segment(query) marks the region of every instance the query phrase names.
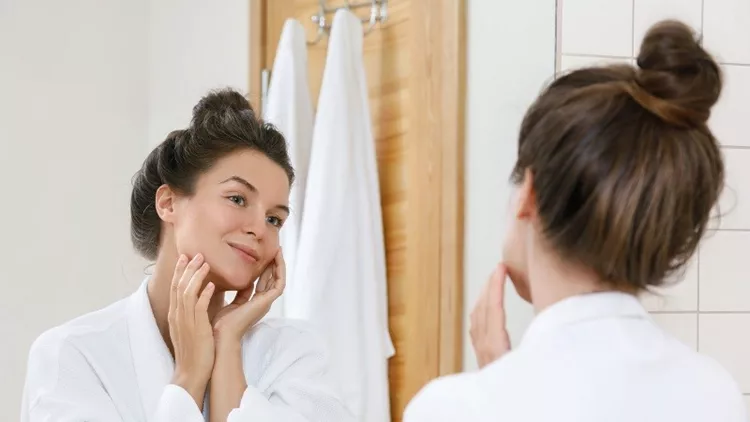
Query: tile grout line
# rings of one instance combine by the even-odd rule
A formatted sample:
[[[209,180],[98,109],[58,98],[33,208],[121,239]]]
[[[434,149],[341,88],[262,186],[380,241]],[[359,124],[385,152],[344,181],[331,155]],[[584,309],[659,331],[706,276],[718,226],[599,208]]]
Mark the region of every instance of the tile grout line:
[[[638,57],[631,57],[610,55],[600,54],[578,53],[561,53],[560,56],[565,56],[583,58],[615,59],[628,60],[636,59]],[[750,67],[750,63],[743,63],[729,62],[717,61],[718,64],[723,66],[742,67]]]
[[[704,39],[703,35],[704,31],[704,24],[705,4],[705,0],[701,0],[701,12],[700,33],[700,45],[704,47]]]
[[[562,27],[563,13],[562,15],[563,0],[555,0],[555,33],[554,66],[554,74],[557,75],[561,70],[562,48]]]
[[[700,289],[700,285],[701,279],[700,275],[701,259],[701,252],[699,247],[697,252],[696,263],[696,273],[697,280],[696,287],[697,291],[696,304],[697,313],[696,318],[696,341],[695,348],[696,346],[696,351],[700,352]]]
[[[635,51],[635,4],[636,0],[631,0],[631,55],[630,53],[631,59],[634,57]]]

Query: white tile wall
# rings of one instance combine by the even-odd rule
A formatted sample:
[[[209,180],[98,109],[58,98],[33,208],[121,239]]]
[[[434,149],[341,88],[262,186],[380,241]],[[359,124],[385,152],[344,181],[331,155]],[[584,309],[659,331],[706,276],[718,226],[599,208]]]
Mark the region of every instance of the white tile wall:
[[[698,309],[698,270],[697,259],[694,259],[685,270],[677,274],[668,281],[667,285],[654,291],[653,294],[644,294],[642,301],[644,305],[649,311],[656,312],[696,312]]]
[[[750,228],[750,165],[750,149],[724,149],[724,160],[726,176],[725,181],[725,188],[720,200],[718,208],[715,212],[716,217],[711,222],[712,228],[717,228],[739,230]]]
[[[598,57],[600,56],[580,56],[563,54],[561,57],[560,62],[559,71],[563,72],[583,67],[616,64],[633,64],[632,58]]]
[[[750,393],[750,336],[746,335],[750,325],[750,314],[729,314],[698,314],[699,322],[698,326],[699,334],[699,351],[713,357],[728,370],[730,371],[744,393]]]
[[[698,348],[698,315],[694,313],[664,313],[662,314],[656,314],[652,315],[654,321],[666,331],[673,335],[677,339],[694,349]]]
[[[750,134],[747,129],[748,119],[750,115],[750,65],[723,65],[724,79],[724,87],[719,101],[714,108],[709,123],[715,134],[723,145],[730,146],[750,147]],[[750,51],[750,34],[744,45]],[[750,28],[750,17],[747,24]]]
[[[723,63],[731,63],[746,64],[750,63],[750,5],[750,0],[704,0],[703,26],[704,30],[704,45],[718,56]]]
[[[699,284],[700,282],[699,310],[713,312],[750,312],[750,273],[748,263],[750,248],[750,231],[718,231],[712,233],[708,233],[701,248],[700,255]],[[747,359],[750,363],[750,354]],[[750,333],[750,325],[747,329]]]
[[[642,38],[650,25],[662,19],[674,18],[688,23],[702,35],[704,45],[722,65],[725,81],[723,93],[712,114],[709,124],[722,145],[727,173],[726,189],[720,201],[721,218],[712,223],[714,230],[707,237],[679,283],[643,296],[643,303],[652,313],[654,321],[681,341],[716,359],[731,372],[745,393],[750,409],[750,132],[747,128],[750,117],[750,0],[558,0],[561,27],[557,63],[560,71],[584,66],[632,60],[637,55]]]
[[[625,57],[632,57],[632,24],[633,0],[563,0],[562,5],[563,22],[562,27],[562,49],[564,54],[574,54]],[[576,22],[566,26],[565,22]]]

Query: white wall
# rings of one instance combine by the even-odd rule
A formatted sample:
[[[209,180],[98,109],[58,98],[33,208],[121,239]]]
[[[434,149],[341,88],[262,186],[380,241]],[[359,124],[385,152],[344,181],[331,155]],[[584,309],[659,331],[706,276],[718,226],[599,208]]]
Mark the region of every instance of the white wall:
[[[700,352],[713,356],[730,370],[746,395],[750,394],[750,284],[746,264],[750,247],[750,139],[747,133],[747,118],[750,104],[750,3],[746,0],[608,0],[606,8],[601,0],[563,0],[562,5],[562,63],[564,68],[605,60],[632,61],[637,54],[642,37],[651,24],[665,18],[678,18],[688,23],[703,34],[705,47],[716,56],[722,65],[726,79],[723,94],[711,118],[710,125],[722,144],[728,175],[728,188],[721,202],[721,212],[726,214],[720,221],[719,230],[705,239],[698,255],[681,283],[663,292],[664,298],[647,298],[645,302],[657,321],[666,329]]]
[[[128,228],[130,179],[143,156],[147,99],[146,36],[146,0],[3,0],[0,4],[0,50],[3,58],[0,67],[0,191],[3,197],[0,218],[0,278],[4,290],[0,297],[0,335],[4,344],[0,349],[0,407],[3,420],[18,420],[21,392],[29,344],[41,331],[85,311],[92,310],[126,294],[140,281],[143,264],[131,251]]]
[[[228,86],[247,91],[249,12],[246,0],[230,0],[209,3],[196,0],[0,0],[0,48],[3,58],[0,68],[0,190],[3,194],[0,222],[0,279],[6,288],[0,296],[0,334],[5,344],[0,350],[0,404],[4,420],[18,420],[28,346],[41,331],[129,294],[141,282],[147,264],[133,253],[129,238],[129,206],[130,180],[148,151],[172,129],[185,127],[189,122],[192,107],[208,89]]]
[[[501,256],[501,248],[511,190],[508,180],[517,153],[517,136],[523,114],[542,88],[554,76],[555,62],[555,0],[494,1],[468,0],[468,31],[466,145],[465,270],[465,317],[464,368],[469,371],[477,366],[468,335],[469,315],[481,290]],[[512,343],[517,344],[532,316],[531,307],[520,299],[509,284],[506,293],[507,318]]]
[[[149,104],[148,138],[150,147],[159,144],[171,130],[186,127],[190,120],[192,108],[209,89],[231,87],[247,94],[249,82],[249,0],[223,0],[219,2],[200,0],[150,0],[149,73],[148,88]]]

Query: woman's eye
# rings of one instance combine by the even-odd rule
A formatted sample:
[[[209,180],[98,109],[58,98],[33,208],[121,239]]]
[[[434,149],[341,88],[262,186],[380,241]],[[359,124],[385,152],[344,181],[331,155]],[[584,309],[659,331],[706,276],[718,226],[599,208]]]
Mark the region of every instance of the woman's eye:
[[[268,216],[266,221],[276,227],[280,227],[279,228],[283,225],[283,221],[279,218],[275,216]]]
[[[244,206],[246,203],[245,198],[241,196],[237,195],[231,195],[233,196],[229,196],[228,199],[233,202],[237,205],[240,206]]]

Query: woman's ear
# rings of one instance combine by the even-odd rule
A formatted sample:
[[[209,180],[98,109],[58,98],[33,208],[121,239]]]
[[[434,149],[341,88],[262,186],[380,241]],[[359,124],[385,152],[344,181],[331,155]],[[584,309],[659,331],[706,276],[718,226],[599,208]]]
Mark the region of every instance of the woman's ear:
[[[533,186],[534,178],[533,174],[530,169],[527,168],[524,172],[524,177],[522,183],[517,192],[516,211],[516,218],[520,220],[527,220],[534,216],[536,211],[535,194]]]
[[[155,197],[155,208],[161,220],[169,223],[173,223],[175,219],[175,210],[176,194],[167,184],[163,184],[157,189]]]

